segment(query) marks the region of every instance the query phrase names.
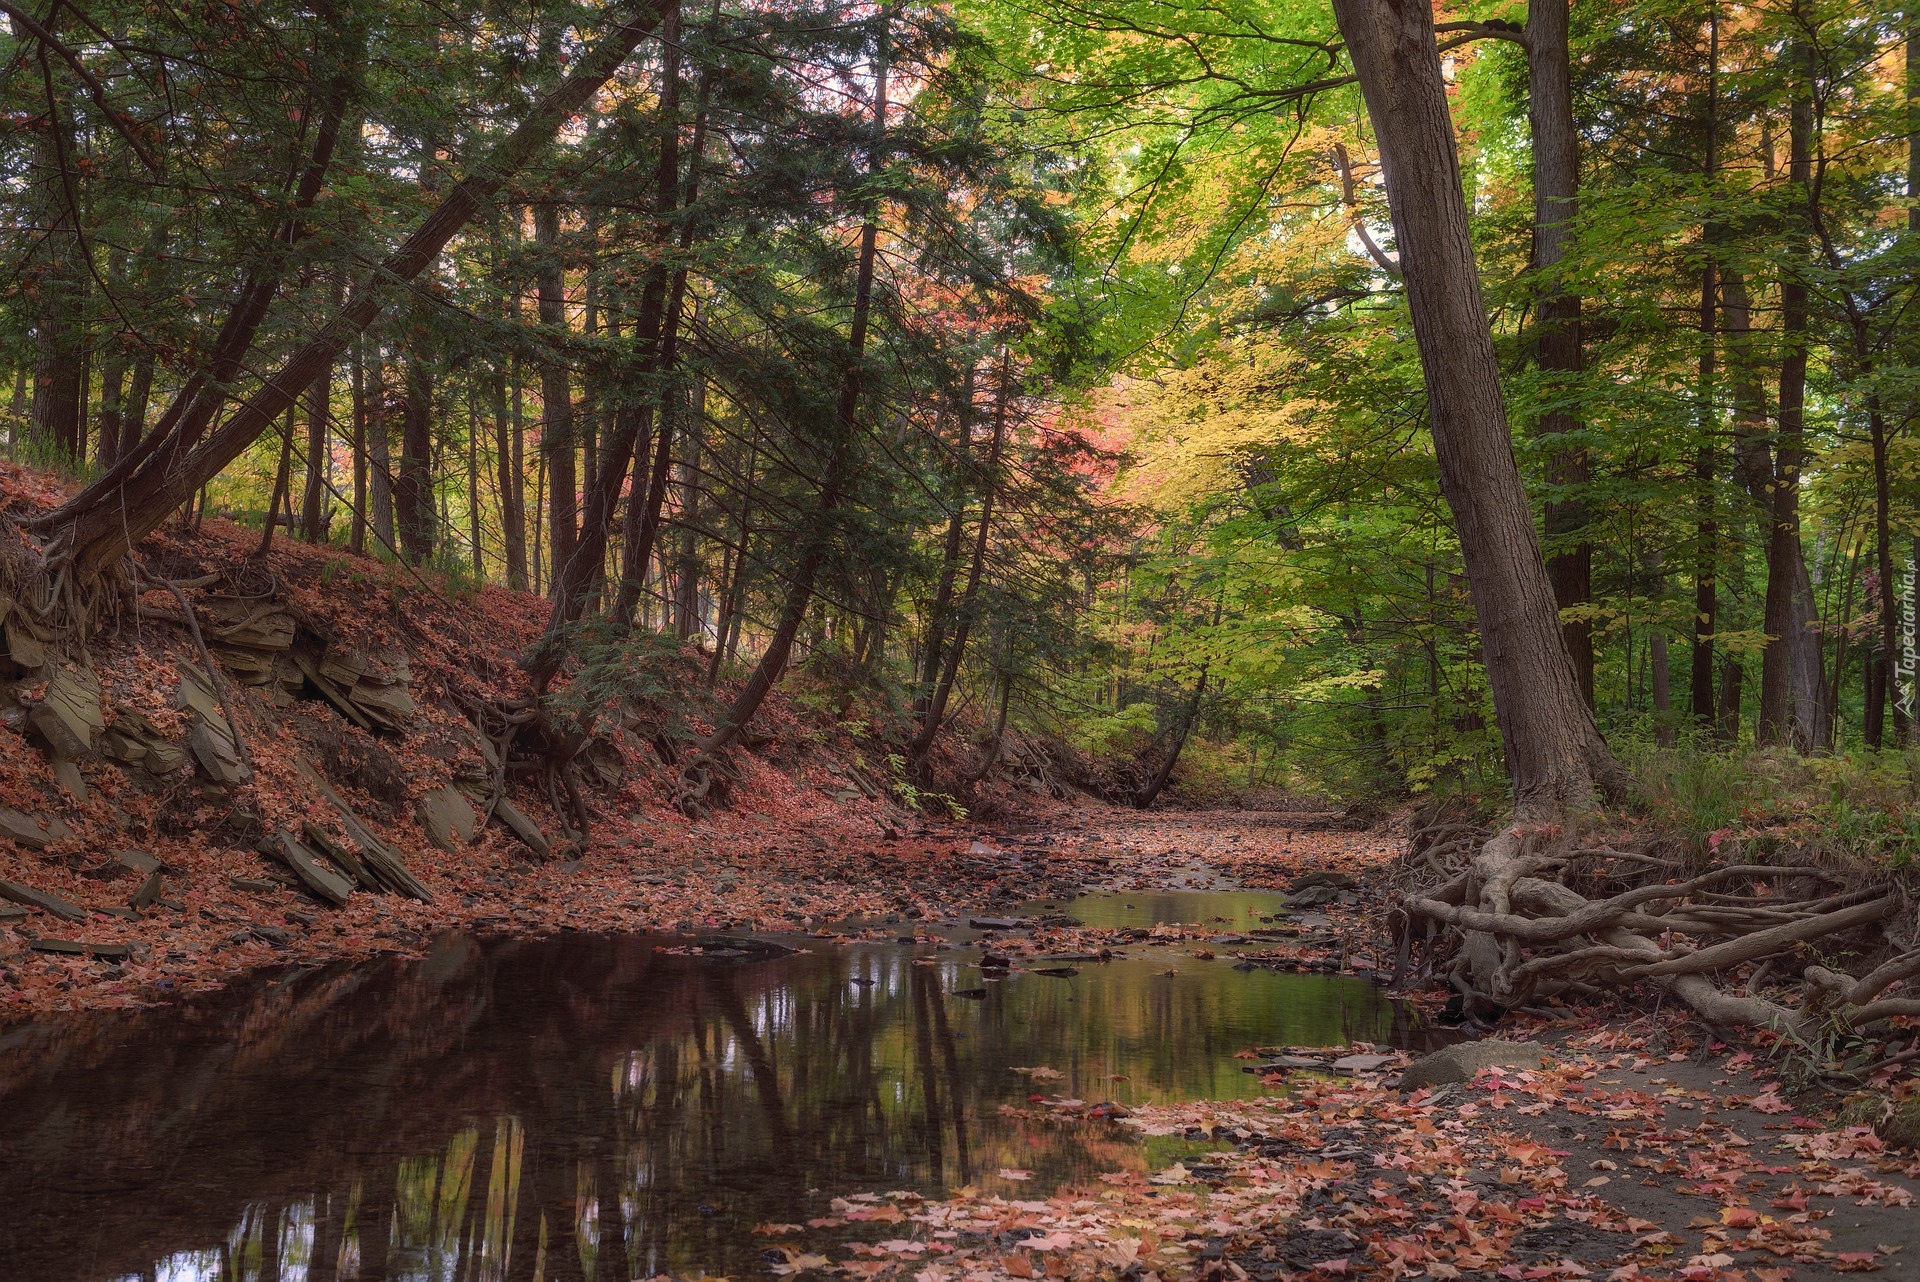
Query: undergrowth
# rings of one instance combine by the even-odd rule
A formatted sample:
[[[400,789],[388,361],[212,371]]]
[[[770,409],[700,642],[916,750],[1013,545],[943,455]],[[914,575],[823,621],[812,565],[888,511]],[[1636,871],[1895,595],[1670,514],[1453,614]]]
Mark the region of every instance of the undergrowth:
[[[1620,754],[1636,781],[1638,807],[1656,827],[1685,842],[1692,854],[1726,859],[1759,858],[1786,851],[1886,869],[1908,868],[1920,853],[1920,750],[1858,750],[1823,756],[1802,756],[1779,750],[1711,751],[1693,747],[1666,749],[1630,744]]]

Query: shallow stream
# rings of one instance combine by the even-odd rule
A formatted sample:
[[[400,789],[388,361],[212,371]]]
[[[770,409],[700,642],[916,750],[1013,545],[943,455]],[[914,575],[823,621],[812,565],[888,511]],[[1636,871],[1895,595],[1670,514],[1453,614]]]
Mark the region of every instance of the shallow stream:
[[[250,983],[163,1010],[85,1015],[0,1030],[0,1277],[37,1282],[428,1282],[650,1278],[659,1273],[768,1277],[755,1225],[825,1216],[831,1196],[864,1190],[982,1188],[1032,1198],[1109,1171],[1167,1162],[1187,1149],[1052,1108],[1060,1099],[1131,1104],[1247,1095],[1263,1089],[1232,1055],[1254,1045],[1421,1041],[1413,1016],[1364,980],[1238,969],[1147,946],[1065,977],[981,972],[974,949],[805,940],[795,955],[722,958],[676,954],[674,937],[562,935],[532,942],[443,937],[425,959],[343,964]],[[1043,905],[1100,926],[1191,920],[1246,930],[1280,907],[1273,894],[1184,892],[1090,896]]]

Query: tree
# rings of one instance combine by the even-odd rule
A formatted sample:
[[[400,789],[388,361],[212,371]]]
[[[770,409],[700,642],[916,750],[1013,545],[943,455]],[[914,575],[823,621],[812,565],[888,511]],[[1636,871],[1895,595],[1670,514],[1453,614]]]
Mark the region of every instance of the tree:
[[[1514,816],[1522,823],[1559,823],[1592,807],[1600,786],[1614,787],[1621,777],[1586,705],[1562,637],[1555,600],[1512,449],[1498,364],[1486,318],[1430,6],[1405,0],[1336,0],[1334,8],[1375,129],[1425,379],[1443,492],[1455,517],[1514,791]]]

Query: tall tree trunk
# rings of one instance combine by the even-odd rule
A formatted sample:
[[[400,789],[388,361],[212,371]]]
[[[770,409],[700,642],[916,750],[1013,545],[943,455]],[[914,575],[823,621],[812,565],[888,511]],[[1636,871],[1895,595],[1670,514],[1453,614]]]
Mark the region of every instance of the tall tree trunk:
[[[665,412],[665,397],[671,394],[672,379],[663,379],[658,409],[649,402],[638,425],[642,436],[652,430],[654,448],[644,487],[637,476],[629,496],[621,562],[621,583],[613,612],[613,618],[625,624],[633,620],[650,567],[668,487],[674,446],[671,415]],[[657,207],[665,212],[678,205],[692,207],[697,197],[704,154],[712,76],[710,68],[702,76],[698,93],[684,193],[676,193],[672,185],[678,171],[678,127],[660,134]],[[654,352],[653,368],[671,375],[677,356],[677,346],[686,289],[685,267],[672,275],[665,317],[660,314],[658,285],[665,279],[658,267],[649,279],[638,321],[639,339]],[[678,243],[684,255],[698,231],[690,216],[682,224]],[[667,226],[663,217],[656,231],[665,244]],[[671,90],[677,110],[677,76]]]
[[[385,362],[380,355],[380,347],[375,345],[376,356],[369,388],[371,405],[368,426],[368,455],[371,497],[371,527],[377,547],[391,553],[397,549],[395,524],[394,481],[391,452],[390,420],[386,390]]]
[[[523,463],[524,459],[523,392],[518,358],[497,357],[492,370],[492,399],[503,557],[507,587],[521,592],[528,589],[527,536]],[[521,224],[517,208],[509,211],[510,216],[495,219],[489,239],[492,278],[501,298],[501,319],[517,325],[520,317],[520,294],[507,277],[504,262],[509,250],[508,236],[517,240]],[[508,396],[509,383],[512,389],[510,404]]]
[[[155,357],[151,346],[143,345],[133,359],[132,374],[121,419],[121,435],[115,454],[115,462],[132,450],[144,434],[154,375]]]
[[[711,784],[708,768],[714,756],[731,745],[755,714],[785,668],[797,633],[807,614],[817,576],[829,549],[830,531],[842,499],[845,471],[858,429],[856,420],[862,388],[862,367],[870,317],[878,232],[878,200],[872,196],[861,232],[848,337],[848,358],[838,391],[827,462],[823,471],[818,519],[813,522],[789,580],[786,601],[767,646],[745,685],[682,770],[678,803],[683,810],[700,808]],[[867,170],[877,178],[886,163],[892,3],[888,0],[878,14],[873,116]]]
[[[123,423],[125,408],[124,395],[127,366],[126,353],[118,342],[108,346],[101,359],[101,405],[98,420],[99,441],[97,457],[102,466],[110,466],[117,459],[124,430]]]
[[[302,538],[310,543],[320,543],[325,537],[325,510],[331,459],[331,406],[333,367],[330,363],[314,380],[308,390],[308,428],[306,442],[306,470],[301,523]],[[343,281],[336,277],[333,292],[333,306],[337,309],[343,300]]]
[[[493,385],[497,479],[506,580],[508,588],[524,592],[528,585],[523,480],[519,465],[523,456],[520,414],[509,410],[507,371],[496,364]],[[514,403],[519,400],[516,369]]]
[[[566,559],[556,556],[553,606],[545,634],[530,656],[528,668],[535,691],[544,691],[564,660],[563,629],[581,615],[591,583],[603,570],[615,511],[645,424],[645,406],[652,404],[629,395],[622,403],[588,505],[581,539]],[[680,0],[660,0],[663,46],[661,93],[656,119],[661,144],[655,176],[654,236],[657,247],[670,243],[670,220],[678,204],[680,177],[678,154],[678,91],[681,18]],[[663,260],[649,271],[634,332],[640,386],[646,386],[649,376],[671,368],[685,289],[685,270],[670,274]],[[617,618],[630,618],[628,593],[641,566],[625,565]],[[669,435],[664,419],[659,433],[664,443]]]
[[[1789,266],[1780,283],[1784,353],[1780,373],[1778,426],[1768,507],[1767,580],[1764,628],[1768,641],[1762,657],[1761,696],[1755,740],[1761,746],[1811,747],[1810,726],[1797,725],[1793,716],[1795,627],[1799,625],[1795,591],[1806,575],[1800,536],[1799,500],[1807,365],[1808,290],[1795,265]],[[1805,198],[1811,176],[1812,104],[1798,93],[1790,108],[1790,153],[1788,182]]]
[[[1878,396],[1869,400],[1869,422],[1875,490],[1875,528],[1878,611],[1881,639],[1883,696],[1890,701],[1895,746],[1904,746],[1909,742],[1910,724],[1898,678],[1902,668],[1900,612],[1896,594],[1897,573],[1893,557],[1892,504],[1888,457],[1888,429]]]
[[[1550,394],[1559,402],[1577,403],[1577,380],[1583,368],[1580,296],[1567,289],[1557,274],[1572,244],[1577,213],[1578,149],[1571,97],[1568,0],[1531,0],[1526,21],[1535,211],[1533,265],[1542,275],[1536,360],[1554,381]],[[1557,604],[1563,610],[1588,604],[1591,600],[1592,546],[1582,535],[1587,519],[1581,489],[1589,480],[1589,459],[1584,447],[1558,444],[1550,456],[1549,479],[1555,495],[1544,504],[1545,534],[1554,549],[1547,562]],[[1591,619],[1563,621],[1563,635],[1582,695],[1590,708],[1594,702],[1594,645]],[[1581,430],[1580,415],[1557,405],[1542,416],[1538,430],[1546,436],[1563,436]]]
[[[700,559],[698,553],[698,534],[701,518],[703,425],[706,399],[704,378],[695,377],[691,390],[685,429],[679,434],[684,446],[678,502],[680,521],[675,559],[675,631],[680,640],[689,640],[700,633],[702,622],[700,615]]]
[[[577,493],[575,458],[577,445],[573,422],[571,378],[565,356],[567,326],[564,265],[559,244],[559,210],[550,200],[534,207],[535,242],[541,252],[536,277],[538,319],[555,354],[541,363],[542,420],[541,451],[548,479],[547,535],[556,586],[562,578],[558,571],[570,559],[578,536]]]
[[[1422,0],[1335,0],[1334,8],[1380,144],[1390,208],[1426,383],[1442,490],[1455,517],[1520,821],[1557,821],[1592,804],[1597,784],[1614,784],[1619,772],[1597,731],[1563,641],[1555,600],[1512,449],[1496,357],[1481,293],[1446,93],[1436,50],[1431,7]]]
[[[475,401],[475,390],[470,379],[467,388],[467,515],[472,567],[476,584],[484,582],[486,577],[482,538],[480,473],[478,444],[480,432],[478,410]]]
[[[255,557],[264,557],[270,550],[275,527],[289,482],[293,438],[295,430],[295,408],[289,405],[285,415],[281,444],[276,471],[268,502],[264,512],[261,538],[254,551]]]
[[[1010,350],[1003,347],[995,398],[993,435],[982,477],[982,508],[965,586],[955,618],[953,638],[921,719],[920,729],[908,749],[909,769],[921,784],[930,783],[929,758],[945,714],[976,613],[993,516],[1000,461],[1007,421],[1012,379]]]
[[[402,554],[409,563],[420,565],[432,557],[437,537],[432,474],[432,430],[435,381],[427,354],[419,349],[425,338],[418,335],[404,362],[401,426],[401,452],[393,492]]]
[[[956,583],[965,527],[966,495],[965,478],[970,461],[975,372],[970,358],[956,408],[954,486],[951,511],[943,545],[941,565],[929,614],[928,633],[923,649],[919,686],[914,703],[915,716],[923,722],[943,661],[953,591]]]
[[[1713,252],[1715,229],[1710,221],[1702,225],[1701,236],[1707,257],[1701,268],[1699,382],[1699,439],[1695,460],[1696,501],[1699,509],[1696,525],[1695,604],[1690,677],[1690,709],[1696,725],[1705,728],[1714,721],[1714,634],[1718,625],[1717,582],[1720,534],[1716,512],[1716,457],[1712,443],[1716,419],[1716,262]],[[1705,136],[1702,172],[1710,192],[1717,180],[1719,121],[1718,90],[1719,29],[1717,8],[1709,6],[1709,47],[1704,118]]]
[[[352,454],[352,509],[348,548],[355,554],[364,554],[368,518],[369,442],[369,390],[365,358],[367,343],[365,336],[360,336],[352,343],[350,371],[353,425]]]
[[[479,151],[467,174],[312,339],[303,344],[213,431],[181,457],[189,442],[176,436],[177,449],[145,452],[130,469],[124,458],[113,481],[82,493],[36,522],[37,527],[58,530],[49,547],[49,559],[69,561],[82,577],[91,578],[113,564],[200,487],[240,455],[383,310],[388,294],[414,280],[510,177],[550,143],[556,131],[596,93],[658,24],[658,11],[648,5],[575,57],[567,74],[509,134]]]
[[[85,311],[88,289],[79,210],[75,207],[76,177],[75,137],[70,117],[52,102],[34,141],[34,178],[38,219],[44,228],[43,263],[37,273],[34,315],[34,379],[28,434],[41,448],[75,460],[83,425],[87,389]]]

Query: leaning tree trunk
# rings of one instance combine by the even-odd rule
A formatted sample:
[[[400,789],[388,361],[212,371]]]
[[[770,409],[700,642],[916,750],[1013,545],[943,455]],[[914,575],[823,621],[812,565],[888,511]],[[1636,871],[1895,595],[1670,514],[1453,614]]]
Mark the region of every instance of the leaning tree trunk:
[[[588,505],[580,540],[566,561],[556,560],[553,606],[545,634],[532,653],[528,667],[536,691],[545,691],[565,658],[565,627],[581,616],[592,581],[602,571],[612,519],[647,418],[645,404],[629,397],[615,416]],[[678,204],[680,177],[677,145],[680,9],[678,0],[662,0],[665,50],[658,114],[660,145],[656,176],[654,244],[663,249],[669,242],[670,223]],[[644,387],[671,362],[686,282],[685,270],[670,275],[663,261],[649,270],[634,331],[638,385]]]
[[[1415,887],[1400,903],[1409,940],[1417,923],[1446,928],[1455,947],[1449,976],[1471,1014],[1493,1014],[1545,991],[1647,982],[1693,1008],[1710,1025],[1771,1025],[1803,1038],[1834,1028],[1865,1032],[1920,1011],[1920,1000],[1887,994],[1920,973],[1920,948],[1889,955],[1888,941],[1911,934],[1888,925],[1912,912],[1898,887],[1839,884],[1838,874],[1818,866],[1740,864],[1699,871],[1653,852],[1575,847],[1562,823],[1619,774],[1587,714],[1558,634],[1551,595],[1506,435],[1494,355],[1481,305],[1429,7],[1423,0],[1334,0],[1379,140],[1414,324],[1426,377],[1443,490],[1455,515],[1514,784],[1518,823],[1497,834],[1474,833],[1414,849],[1407,871]],[[1760,993],[1729,994],[1713,978],[1764,962],[1747,987],[1758,990],[1778,962],[1800,967],[1805,1000],[1792,1007]],[[1804,945],[1823,940],[1816,956],[1861,958],[1864,975],[1804,963]]]
[[[1444,493],[1455,519],[1514,792],[1516,818],[1524,822],[1556,822],[1591,806],[1598,785],[1618,772],[1588,710],[1562,637],[1557,607],[1514,456],[1495,352],[1480,289],[1447,97],[1436,52],[1431,7],[1416,0],[1337,0],[1334,6],[1378,139],[1393,223],[1430,405],[1431,427]]]
[[[920,729],[908,749],[909,773],[921,787],[931,786],[930,753],[940,730],[975,618],[993,518],[1001,454],[1005,435],[1011,391],[1011,352],[1003,347],[995,402],[993,435],[984,470],[981,513],[965,587],[957,613],[952,640],[922,715]]]
[[[1208,677],[1207,669],[1203,665],[1195,686],[1166,752],[1159,766],[1134,797],[1132,803],[1136,809],[1148,810],[1168,784],[1196,720],[1205,693]]]
[[[828,458],[821,484],[820,511],[789,580],[785,604],[768,644],[745,685],[681,768],[675,803],[684,813],[700,813],[711,793],[717,758],[741,735],[783,672],[813,596],[815,581],[828,553],[832,521],[841,502],[847,464],[854,447],[877,253],[878,201],[870,205],[862,226],[847,344],[847,361],[838,392]],[[881,7],[875,66],[874,106],[867,165],[869,175],[877,178],[886,161],[891,4]]]
[[[648,4],[574,60],[568,74],[533,107],[513,132],[481,151],[464,176],[407,239],[368,275],[349,302],[195,446],[144,451],[111,482],[84,492],[35,523],[51,534],[45,553],[54,579],[95,580],[254,442],[381,313],[391,297],[433,264],[448,241],[479,213],[507,180],[549,144],[559,129],[602,87],[660,22],[660,8]]]

